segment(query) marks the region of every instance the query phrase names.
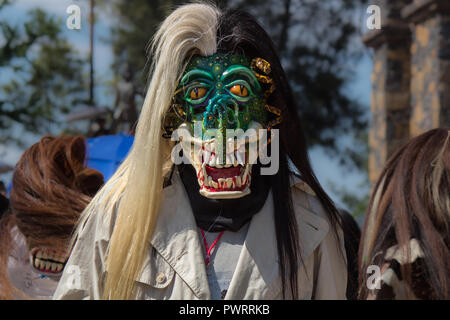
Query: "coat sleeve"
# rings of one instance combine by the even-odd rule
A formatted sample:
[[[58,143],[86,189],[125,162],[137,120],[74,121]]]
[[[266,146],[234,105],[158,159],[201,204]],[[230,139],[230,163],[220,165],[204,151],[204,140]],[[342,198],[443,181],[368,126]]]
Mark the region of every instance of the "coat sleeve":
[[[102,287],[105,274],[104,266],[105,266],[106,253],[112,228],[112,220],[109,215],[104,215],[97,211],[93,211],[95,212],[90,216],[79,234],[63,273],[53,297],[54,300],[70,300],[93,299],[97,300],[102,298]]]
[[[317,300],[345,300],[346,298],[347,279],[348,275],[346,253],[344,243],[344,238],[342,229],[337,225],[337,234],[330,225],[328,233],[314,253],[315,257],[314,267],[315,271],[315,293],[313,298]],[[324,218],[330,223],[325,214],[324,210],[316,198],[313,202],[314,211]]]
[[[318,272],[317,276],[317,280],[315,284],[316,288],[314,299],[321,300],[346,300],[347,274],[345,251],[342,240],[337,241],[332,231],[329,231],[326,237],[317,250],[317,257],[316,264]]]

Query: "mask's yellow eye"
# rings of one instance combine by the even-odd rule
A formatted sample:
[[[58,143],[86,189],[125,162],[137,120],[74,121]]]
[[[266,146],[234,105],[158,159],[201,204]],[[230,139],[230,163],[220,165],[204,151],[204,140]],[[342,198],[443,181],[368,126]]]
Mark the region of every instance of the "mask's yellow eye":
[[[240,85],[238,84],[231,87],[230,92],[235,95],[241,97],[247,97],[248,95],[248,91],[245,85]]]
[[[199,99],[205,96],[207,92],[206,88],[202,87],[194,87],[190,92],[190,99],[195,100]]]

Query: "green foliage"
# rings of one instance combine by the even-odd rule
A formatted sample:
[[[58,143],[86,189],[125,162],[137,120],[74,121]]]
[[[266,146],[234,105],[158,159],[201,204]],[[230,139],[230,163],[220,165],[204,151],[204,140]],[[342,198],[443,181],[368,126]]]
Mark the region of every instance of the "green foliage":
[[[148,72],[151,62],[148,56],[148,46],[153,35],[156,31],[159,25],[174,7],[186,2],[178,0],[155,0],[151,1],[145,0],[134,0],[131,6],[128,1],[121,0],[101,1],[101,6],[110,6],[116,17],[118,22],[113,25],[111,29],[111,36],[110,40],[113,46],[115,60],[113,66],[117,74],[121,74],[121,69],[125,63],[129,64],[133,75],[139,86],[143,88],[147,80]]]
[[[23,129],[30,132],[43,134],[51,131],[50,127],[55,125],[55,119],[58,119],[58,115],[65,113],[85,100],[85,89],[82,75],[83,61],[78,57],[69,43],[61,36],[62,21],[48,16],[44,11],[37,9],[29,12],[27,20],[21,27],[10,25],[5,22],[0,22],[1,37],[6,39],[0,48],[0,72],[7,75],[8,82],[0,84],[0,129],[2,133],[0,143],[20,142],[20,136],[13,136],[11,129],[19,124]],[[0,10],[5,5],[3,1]]]

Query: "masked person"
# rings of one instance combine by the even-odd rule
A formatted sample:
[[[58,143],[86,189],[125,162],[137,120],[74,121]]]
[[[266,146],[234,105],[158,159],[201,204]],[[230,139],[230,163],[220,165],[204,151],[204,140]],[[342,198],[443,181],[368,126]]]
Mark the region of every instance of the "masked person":
[[[103,183],[103,177],[100,172],[86,167],[84,162],[86,149],[84,137],[61,136],[57,138],[50,136],[46,136],[25,151],[16,166],[13,176],[10,198],[10,208],[0,223],[0,299],[51,299],[70,252],[69,241],[80,214]]]
[[[400,300],[411,299],[450,299],[450,144],[450,132],[446,129],[434,129],[417,136],[395,153],[387,163],[374,188],[367,212],[362,233],[359,262],[360,268],[360,299],[396,299]]]
[[[311,169],[293,95],[271,41],[266,33],[251,16],[239,11],[222,12],[208,4],[190,4],[178,8],[163,23],[154,38],[152,78],[137,126],[134,144],[126,160],[89,205],[79,223],[75,245],[67,265],[80,267],[79,278],[65,272],[55,294],[56,299],[345,299],[347,276],[344,246],[337,210],[317,181]],[[255,143],[268,152],[263,156],[251,152]],[[300,179],[296,177],[288,164],[289,158]],[[269,139],[262,139],[258,132],[266,132]]]

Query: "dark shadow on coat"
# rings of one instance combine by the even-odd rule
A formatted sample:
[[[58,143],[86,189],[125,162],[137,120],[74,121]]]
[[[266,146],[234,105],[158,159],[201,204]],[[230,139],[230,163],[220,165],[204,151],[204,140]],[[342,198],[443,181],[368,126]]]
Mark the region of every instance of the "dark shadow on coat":
[[[344,234],[344,243],[346,252],[347,262],[348,278],[347,285],[346,296],[348,300],[356,300],[357,296],[358,286],[358,252],[359,244],[361,236],[361,231],[355,219],[350,213],[343,209],[339,209],[342,221],[342,226]]]

